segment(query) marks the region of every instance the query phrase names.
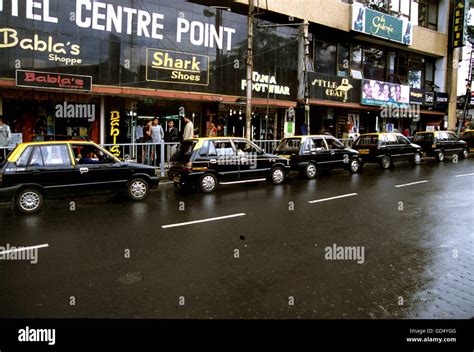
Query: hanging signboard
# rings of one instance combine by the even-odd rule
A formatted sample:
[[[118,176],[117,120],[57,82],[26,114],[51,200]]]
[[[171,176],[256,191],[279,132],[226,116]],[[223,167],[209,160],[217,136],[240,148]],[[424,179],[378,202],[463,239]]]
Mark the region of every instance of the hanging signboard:
[[[351,29],[363,33],[389,40],[408,45],[412,45],[413,33],[413,26],[410,21],[404,18],[402,19],[377,11],[364,7],[363,4],[357,2],[352,5]]]

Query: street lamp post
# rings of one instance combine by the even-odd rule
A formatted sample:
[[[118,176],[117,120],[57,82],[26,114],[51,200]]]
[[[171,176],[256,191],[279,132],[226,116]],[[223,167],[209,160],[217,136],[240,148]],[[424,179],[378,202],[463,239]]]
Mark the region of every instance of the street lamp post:
[[[251,127],[252,115],[252,89],[253,61],[253,33],[254,11],[254,0],[249,0],[248,19],[248,27],[247,38],[247,51],[246,74],[247,85],[246,88],[246,139],[252,139],[252,131]]]

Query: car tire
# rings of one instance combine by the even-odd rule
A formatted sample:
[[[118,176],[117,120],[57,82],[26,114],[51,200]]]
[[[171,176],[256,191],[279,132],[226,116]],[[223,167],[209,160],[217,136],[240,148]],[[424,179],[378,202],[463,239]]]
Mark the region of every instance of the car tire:
[[[461,154],[460,155],[461,158],[464,159],[468,158],[469,156],[469,150],[468,148],[464,148]]]
[[[380,164],[380,166],[385,170],[389,169],[392,165],[392,161],[390,157],[389,156],[385,156],[381,159]]]
[[[201,192],[205,193],[209,193],[213,192],[217,189],[218,185],[218,181],[217,177],[213,174],[211,173],[205,173],[199,178],[198,185]]]
[[[19,191],[16,195],[14,200],[15,208],[17,211],[23,214],[34,214],[39,212],[43,205],[43,197],[42,192],[38,190],[33,188],[28,188]]]
[[[350,161],[349,170],[349,172],[352,174],[358,173],[361,167],[361,164],[359,160],[355,158]]]
[[[414,154],[412,162],[415,165],[419,165],[421,164],[421,160],[422,158],[421,153],[418,153],[418,152]]]
[[[127,195],[130,200],[135,201],[141,201],[147,198],[147,197],[149,193],[149,185],[147,181],[142,178],[133,178],[128,182],[127,187]]]
[[[436,159],[440,162],[444,161],[445,157],[445,155],[444,151],[439,151],[436,155]]]
[[[283,168],[278,166],[277,166],[270,171],[269,179],[274,185],[278,185],[284,183],[285,179],[285,172]]]
[[[312,163],[308,163],[305,168],[304,170],[304,174],[307,179],[314,179],[317,175],[317,168],[316,164]]]

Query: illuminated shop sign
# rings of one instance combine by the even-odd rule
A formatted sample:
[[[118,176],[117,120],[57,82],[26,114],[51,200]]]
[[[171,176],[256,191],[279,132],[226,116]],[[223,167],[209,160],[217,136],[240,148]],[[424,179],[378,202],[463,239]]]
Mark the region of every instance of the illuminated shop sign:
[[[69,42],[63,42],[55,40],[53,36],[41,36],[35,33],[32,37],[19,35],[17,30],[10,28],[0,28],[0,49],[18,47],[24,50],[32,51],[38,53],[44,53],[48,54],[48,61],[64,63],[66,65],[74,65],[82,63],[82,59],[77,56],[80,54],[80,45]]]
[[[360,80],[317,73],[310,72],[308,75],[310,91],[310,98],[313,99],[327,100],[332,101],[358,103],[360,102]]]
[[[202,85],[207,86],[209,83],[209,56],[167,50],[147,48],[146,77],[146,81],[152,81],[168,83],[181,83],[195,85]]]
[[[131,7],[90,0],[60,1],[61,13],[67,14],[67,18],[59,18],[53,9],[55,1],[46,0],[40,1],[27,1],[19,7],[18,0],[11,1],[11,7],[3,6],[5,1],[0,0],[0,13],[3,12],[8,16],[49,23],[60,24],[67,21],[72,22],[79,28],[108,32],[116,34],[123,34],[159,40],[165,40],[165,33],[170,34],[170,28],[165,27],[165,16],[161,8],[157,12],[148,10],[146,5],[141,8]],[[186,42],[192,45],[231,50],[233,36],[237,31],[233,28],[196,21],[187,20],[185,13],[181,12],[177,16],[175,25],[171,27],[175,32],[176,43]]]
[[[271,96],[275,95],[290,96],[290,87],[285,85],[278,84],[276,77],[273,75],[269,75],[261,74],[257,71],[253,71],[252,76],[252,91],[259,93],[270,94]],[[241,90],[245,91],[247,86],[247,82],[244,78],[241,81]]]
[[[413,37],[413,25],[405,18],[402,19],[377,11],[365,7],[360,3],[354,3],[352,6],[351,26],[352,30],[389,40],[395,41],[407,45],[411,45]]]
[[[471,2],[468,0],[454,0],[453,8],[452,13],[452,21],[451,46],[454,48],[458,47],[462,47],[466,45],[467,30],[468,22],[469,11],[468,10],[470,6],[469,3]]]
[[[361,103],[365,105],[382,106],[386,106],[391,105],[401,107],[408,107],[410,99],[410,87],[398,84],[365,79],[361,81],[362,89],[362,93]]]
[[[121,119],[119,111],[111,111],[110,114],[110,131],[109,133],[111,141],[113,145],[113,146],[110,147],[110,151],[114,156],[119,157],[121,156],[120,147],[121,146],[117,145],[118,139],[120,135],[121,130],[120,129],[120,119]]]
[[[80,91],[90,91],[92,86],[92,77],[90,76],[75,75],[49,72],[32,71],[22,70],[16,70],[16,85],[19,87],[25,87],[59,89],[64,89]]]

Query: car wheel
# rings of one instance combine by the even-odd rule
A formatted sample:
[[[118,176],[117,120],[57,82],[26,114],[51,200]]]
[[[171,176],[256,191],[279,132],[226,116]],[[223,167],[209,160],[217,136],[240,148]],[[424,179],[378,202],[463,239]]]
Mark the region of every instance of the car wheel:
[[[349,168],[350,173],[357,173],[359,170],[361,166],[360,161],[356,159],[352,159],[350,163],[350,170]]]
[[[436,156],[436,159],[440,162],[442,162],[444,160],[445,156],[445,155],[444,151],[439,151]]]
[[[420,153],[415,153],[413,159],[413,163],[416,165],[420,165],[421,163],[421,161],[422,157]]]
[[[305,168],[305,175],[307,179],[313,179],[316,177],[317,173],[317,168],[315,164],[313,163],[308,163]]]
[[[149,192],[149,186],[148,182],[141,178],[133,178],[133,179],[129,181],[127,188],[127,194],[129,199],[133,201],[139,201],[143,200],[148,196]]]
[[[467,148],[465,148],[461,154],[461,156],[460,154],[461,158],[466,159],[464,158],[468,158],[469,154],[469,149]]]
[[[278,185],[283,183],[285,180],[285,172],[283,169],[283,168],[276,166],[278,167],[273,168],[270,173],[270,180],[274,185]]]
[[[15,207],[20,213],[27,214],[34,214],[40,211],[43,205],[43,195],[39,190],[35,189],[22,189],[15,197]]]
[[[206,193],[210,193],[216,190],[218,185],[218,181],[216,176],[210,173],[205,173],[207,174],[202,175],[199,180],[199,188],[202,192]]]
[[[391,158],[388,156],[384,156],[381,161],[380,163],[382,168],[385,169],[385,170],[390,168],[392,164]]]

